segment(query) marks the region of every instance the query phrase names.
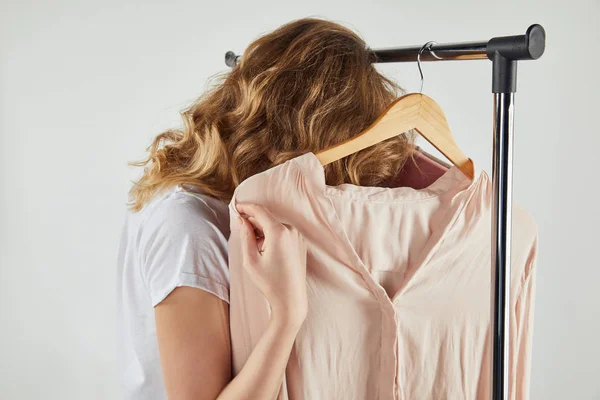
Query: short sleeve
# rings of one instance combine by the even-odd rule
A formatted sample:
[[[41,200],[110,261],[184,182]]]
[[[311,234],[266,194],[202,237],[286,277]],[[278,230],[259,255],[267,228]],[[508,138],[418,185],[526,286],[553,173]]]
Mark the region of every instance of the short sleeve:
[[[139,244],[141,274],[149,293],[153,307],[160,303],[176,288],[182,286],[194,287],[211,293],[229,303],[229,277],[227,249],[229,217],[226,203],[220,207],[210,206],[208,202],[200,196],[178,191],[160,201],[151,211],[142,226]]]

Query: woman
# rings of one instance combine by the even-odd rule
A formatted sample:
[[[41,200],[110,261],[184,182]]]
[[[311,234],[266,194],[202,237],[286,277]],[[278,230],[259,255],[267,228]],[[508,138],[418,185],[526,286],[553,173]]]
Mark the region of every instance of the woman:
[[[127,399],[276,399],[294,339],[306,315],[305,246],[297,231],[276,221],[268,211],[252,204],[240,204],[237,209],[245,218],[244,266],[271,306],[272,314],[270,325],[239,374],[232,378],[228,318],[228,290],[227,243],[229,228],[227,205],[237,185],[245,179],[306,152],[314,152],[352,137],[373,122],[402,90],[379,73],[372,64],[364,41],[352,31],[333,22],[311,18],[291,22],[253,42],[244,53],[241,61],[218,85],[183,112],[184,129],[166,131],[155,138],[147,159],[133,165],[146,166],[144,174],[131,190],[131,203],[123,230],[119,255],[119,344],[122,382]],[[403,134],[325,167],[327,184],[383,185],[396,176],[413,149],[411,138]]]

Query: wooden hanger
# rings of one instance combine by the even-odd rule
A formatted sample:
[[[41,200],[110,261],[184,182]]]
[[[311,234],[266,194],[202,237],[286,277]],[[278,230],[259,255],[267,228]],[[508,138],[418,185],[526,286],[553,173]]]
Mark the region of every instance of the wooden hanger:
[[[473,179],[474,169],[471,160],[460,150],[453,137],[441,107],[432,98],[420,93],[410,93],[397,99],[366,129],[350,139],[320,151],[316,155],[323,166],[410,130],[414,129],[468,177]]]

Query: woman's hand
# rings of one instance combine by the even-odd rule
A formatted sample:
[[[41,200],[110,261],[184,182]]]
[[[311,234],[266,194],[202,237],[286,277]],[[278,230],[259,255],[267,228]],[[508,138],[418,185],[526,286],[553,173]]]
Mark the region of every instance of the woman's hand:
[[[306,244],[301,234],[293,227],[285,225],[278,221],[270,212],[260,205],[248,204],[237,204],[237,210],[242,216],[242,255],[244,267],[254,282],[270,304],[272,311],[272,318],[277,318],[301,325],[306,316],[307,310],[306,277]]]

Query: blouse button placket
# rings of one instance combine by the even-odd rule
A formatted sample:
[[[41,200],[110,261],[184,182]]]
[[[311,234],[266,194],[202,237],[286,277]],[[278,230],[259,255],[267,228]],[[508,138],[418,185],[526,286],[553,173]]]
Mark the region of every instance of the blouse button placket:
[[[382,383],[386,389],[381,393],[390,393],[390,397],[386,397],[381,399],[400,400],[397,381],[397,370],[398,364],[397,360],[398,354],[397,337],[398,333],[397,324],[397,317],[396,310],[387,295],[385,297],[379,296],[379,300],[383,306],[382,341],[382,346],[381,353],[384,358],[382,376]]]

